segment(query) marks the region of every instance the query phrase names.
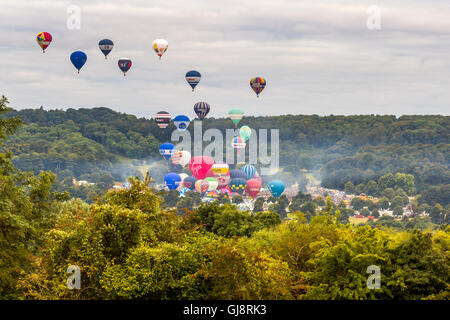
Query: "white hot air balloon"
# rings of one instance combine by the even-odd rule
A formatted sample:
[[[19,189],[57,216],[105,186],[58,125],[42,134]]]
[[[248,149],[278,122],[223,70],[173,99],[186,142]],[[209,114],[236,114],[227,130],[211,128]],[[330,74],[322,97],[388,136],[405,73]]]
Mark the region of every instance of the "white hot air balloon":
[[[157,39],[153,41],[153,48],[159,57],[160,60],[162,56],[165,53],[168,47],[168,42],[164,39]]]

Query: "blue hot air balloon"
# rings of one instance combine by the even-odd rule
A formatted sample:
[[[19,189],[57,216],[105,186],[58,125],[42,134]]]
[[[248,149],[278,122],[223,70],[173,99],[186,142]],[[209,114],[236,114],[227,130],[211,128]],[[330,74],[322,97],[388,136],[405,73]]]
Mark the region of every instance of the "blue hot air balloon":
[[[188,116],[184,115],[177,115],[173,120],[176,127],[181,131],[185,131],[188,127],[190,122],[190,118]]]
[[[252,179],[256,172],[256,170],[254,166],[252,165],[244,165],[241,169],[246,175],[248,179]]]
[[[166,175],[164,179],[167,187],[170,189],[168,190],[173,190],[177,189],[181,181],[181,177],[176,173],[170,173]]]
[[[183,181],[183,186],[190,189],[191,190],[195,190],[195,182],[198,180],[193,176],[188,176],[190,177],[186,177]]]
[[[78,71],[78,74],[80,70],[86,62],[87,60],[87,56],[84,52],[78,51],[76,51],[71,54],[70,59],[72,63]]]
[[[246,173],[243,172],[243,171],[236,169],[234,169],[229,171],[231,180],[239,178],[241,179],[248,180]]]
[[[107,39],[104,39],[99,42],[99,47],[102,52],[105,56],[105,59],[107,59],[107,55],[110,53],[114,46],[114,44],[111,40]]]
[[[175,150],[175,146],[173,144],[169,143],[165,143],[161,145],[159,149],[160,154],[167,160],[171,159],[170,158],[173,154]]]
[[[229,186],[230,190],[234,192],[239,192],[237,193],[241,194],[245,191],[247,184],[247,183],[246,179],[239,178],[235,178],[230,181]]]
[[[208,103],[204,102],[199,102],[194,105],[194,110],[200,120],[203,120],[209,112],[210,110],[210,106]]]
[[[180,197],[184,197],[186,192],[190,191],[190,189],[185,187],[184,187],[179,190],[180,194]]]
[[[192,88],[192,90],[193,92],[196,86],[200,81],[201,77],[201,74],[197,71],[193,70],[188,72],[187,72],[185,77],[187,82]]]
[[[285,188],[285,186],[283,182],[278,180],[274,180],[268,183],[270,184],[268,186],[269,190],[274,197],[280,197],[283,192]]]

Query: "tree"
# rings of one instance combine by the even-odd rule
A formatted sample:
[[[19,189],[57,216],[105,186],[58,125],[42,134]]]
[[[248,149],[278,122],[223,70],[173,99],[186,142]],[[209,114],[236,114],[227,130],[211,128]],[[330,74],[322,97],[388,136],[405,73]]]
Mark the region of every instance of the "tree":
[[[264,199],[263,197],[259,197],[255,200],[254,205],[253,213],[254,212],[262,212],[263,210]]]
[[[389,200],[389,199],[385,197],[381,197],[383,198],[378,199],[377,204],[377,206],[381,209],[385,210],[389,208],[390,205]]]
[[[369,209],[365,208],[364,207],[361,211],[360,209],[360,214],[364,216],[365,217],[367,217],[371,215],[371,213]]]
[[[403,207],[401,206],[397,206],[393,208],[393,215],[396,216],[402,216],[403,214]]]
[[[362,198],[358,197],[354,197],[350,203],[353,208],[354,209],[358,211],[362,209],[366,204],[364,200]]]
[[[433,223],[440,224],[444,222],[444,209],[439,203],[435,204],[431,210],[430,217]]]
[[[365,185],[361,183],[362,184],[358,184],[355,188],[355,194],[359,195],[365,192]]]
[[[354,184],[350,181],[349,181],[345,184],[344,189],[345,193],[348,194],[354,194],[355,190],[355,188]]]
[[[404,206],[403,198],[399,196],[397,196],[393,198],[391,202],[390,207],[392,209],[396,207],[400,207],[403,208]]]
[[[371,195],[373,196],[378,194],[378,186],[376,182],[377,181],[371,180],[366,184],[366,186],[365,190],[366,194]]]
[[[240,195],[236,195],[232,198],[232,202],[235,204],[238,204],[243,203],[243,197]]]

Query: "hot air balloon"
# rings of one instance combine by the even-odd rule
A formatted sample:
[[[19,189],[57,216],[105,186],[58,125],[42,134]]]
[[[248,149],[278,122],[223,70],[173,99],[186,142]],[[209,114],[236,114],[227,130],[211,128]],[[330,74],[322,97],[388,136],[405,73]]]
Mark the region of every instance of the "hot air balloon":
[[[258,172],[255,172],[255,173],[252,179],[253,179],[257,180],[262,181],[262,179],[259,175]]]
[[[218,179],[214,177],[208,177],[204,180],[207,181],[208,181],[209,184],[208,191],[215,190],[217,189],[218,185]]]
[[[180,165],[184,168],[189,162],[191,158],[191,153],[188,151],[182,150],[180,151],[175,151],[171,158],[171,162],[175,165]]]
[[[160,154],[167,160],[169,160],[172,155],[173,155],[175,146],[171,143],[165,143],[161,145],[159,149]]]
[[[260,77],[255,77],[250,80],[250,85],[253,90],[257,95],[258,98],[259,96],[259,95],[265,87],[266,85],[266,80]]]
[[[43,51],[43,53],[45,53],[45,49],[49,46],[52,40],[52,37],[50,33],[46,32],[40,32],[36,37],[37,42],[42,49]]]
[[[198,192],[203,194],[204,193],[208,191],[209,186],[209,182],[205,180],[197,180],[195,183],[195,190]]]
[[[251,130],[252,129],[247,126],[242,126],[239,131],[239,135],[244,141],[248,141],[250,137],[252,132]]]
[[[187,176],[189,177],[184,178],[183,182],[183,186],[190,189],[190,190],[194,190],[195,188],[195,183],[197,180],[196,178],[192,176]]]
[[[155,119],[158,126],[162,129],[166,128],[169,124],[171,119],[171,115],[167,112],[163,111],[159,111],[155,116]]]
[[[247,174],[242,171],[237,169],[232,169],[234,170],[230,170],[230,176],[231,180],[233,180],[237,178],[243,179],[248,181]]]
[[[213,191],[209,191],[206,195],[208,197],[216,198],[220,196],[220,193],[216,190],[211,190]]]
[[[241,109],[235,108],[234,108],[229,111],[229,116],[231,120],[232,120],[235,125],[235,127],[236,129],[238,124],[242,118],[244,113]]]
[[[231,178],[229,173],[221,175],[218,178],[217,176],[218,184],[218,188],[224,188],[230,184]]]
[[[181,180],[181,177],[176,173],[170,173],[166,175],[164,179],[167,187],[170,189],[168,190],[173,190],[177,189]]]
[[[99,49],[101,50],[105,57],[105,59],[107,59],[107,55],[110,53],[114,46],[114,44],[111,40],[107,39],[104,39],[99,42]]]
[[[213,159],[207,156],[198,156],[191,158],[191,159],[189,163],[189,168],[193,175],[198,179],[205,179],[206,176],[208,171],[210,170],[214,163]]]
[[[126,58],[122,58],[118,60],[118,65],[119,67],[122,71],[124,76],[125,76],[127,71],[131,68],[132,64],[132,61],[130,59]]]
[[[252,179],[256,172],[256,170],[254,166],[252,165],[245,165],[241,168],[241,172],[242,171],[246,174],[247,178],[248,179]]]
[[[183,184],[185,178],[186,178],[189,176],[185,173],[179,173],[179,175],[181,179],[179,186],[179,190],[180,189],[185,186]]]
[[[251,179],[247,181],[246,192],[253,198],[255,198],[257,196],[261,189],[261,180]]]
[[[224,163],[215,163],[212,167],[211,169],[215,176],[218,176],[226,174],[229,172],[229,168],[228,164]]]
[[[162,56],[166,51],[168,47],[168,42],[164,39],[157,39],[153,41],[153,48],[159,57],[160,60]]]
[[[238,150],[237,154],[238,153],[239,154],[241,149],[245,148],[246,144],[246,142],[240,137],[234,137],[232,141],[232,146],[233,148]]]
[[[79,74],[80,69],[83,67],[87,60],[87,56],[84,52],[80,51],[76,51],[71,54],[70,59],[72,63],[78,71]]]
[[[185,187],[183,187],[179,189],[180,195],[180,197],[184,197],[186,192],[190,191],[190,189]]]
[[[192,70],[193,71],[188,71],[185,76],[186,80],[191,87],[192,87],[192,91],[194,92],[194,90],[197,85],[200,81],[201,77],[201,75],[198,71]]]
[[[239,178],[235,178],[230,181],[229,186],[230,190],[237,193],[241,194],[245,191],[247,184],[247,183],[246,179]]]
[[[210,106],[208,103],[204,102],[199,102],[194,105],[194,110],[200,120],[203,120],[209,112],[210,110]]]
[[[173,120],[176,127],[181,131],[185,131],[188,127],[190,122],[190,118],[188,116],[184,115],[177,115]]]
[[[278,180],[274,180],[270,182],[269,183],[268,188],[271,193],[274,197],[280,197],[283,192],[285,188],[285,186],[283,182]]]

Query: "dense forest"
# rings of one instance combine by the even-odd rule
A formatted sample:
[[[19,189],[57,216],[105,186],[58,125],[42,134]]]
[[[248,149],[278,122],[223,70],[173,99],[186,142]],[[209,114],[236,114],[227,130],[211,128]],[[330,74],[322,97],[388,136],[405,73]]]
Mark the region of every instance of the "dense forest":
[[[312,175],[326,188],[344,190],[347,183],[354,185],[353,191],[375,196],[384,196],[386,189],[401,189],[409,196],[417,196],[419,205],[426,204],[432,207],[438,204],[444,208],[450,204],[450,117],[437,115],[423,116],[404,116],[400,117],[372,115],[346,116],[287,115],[272,117],[244,117],[240,124],[249,126],[254,129],[280,129],[280,172],[276,175],[288,185],[298,183],[303,187],[312,181],[307,179]],[[54,110],[41,109],[12,110],[6,117],[22,119],[23,125],[7,140],[6,145],[13,154],[13,163],[20,169],[38,174],[41,170],[52,170],[58,177],[57,187],[59,191],[66,191],[89,202],[113,185],[113,181],[126,181],[128,176],[142,177],[148,170],[154,179],[161,183],[164,174],[178,169],[164,162],[159,154],[159,145],[170,140],[170,136],[175,127],[172,123],[166,130],[161,130],[152,119],[139,118],[105,108]],[[203,122],[203,129],[216,128],[224,132],[232,127],[231,120],[208,117]],[[413,178],[413,186],[396,185],[388,175],[405,174]],[[96,183],[95,187],[73,188],[72,181],[73,177]],[[139,165],[155,163],[160,160],[162,164],[142,170]],[[193,134],[193,125],[187,129]]]
[[[200,204],[197,209],[180,211],[164,206],[164,196],[153,189],[151,176],[129,178],[132,187],[100,194],[90,205],[65,191],[58,190],[57,175],[44,169],[59,162],[58,169],[75,175],[92,174],[100,167],[106,174],[117,157],[143,157],[152,156],[160,138],[149,121],[115,113],[106,109],[74,111],[23,111],[24,124],[7,106],[4,96],[0,102],[0,247],[0,299],[414,299],[450,299],[450,226],[429,229],[423,222],[421,228],[412,220],[423,219],[416,217],[399,222],[387,217],[378,219],[375,225],[351,225],[345,220],[345,207],[337,206],[329,199],[313,199],[300,191],[291,203],[291,213],[285,217],[277,212],[288,204],[283,196],[267,211],[257,210],[252,214],[238,210],[234,203]],[[372,170],[371,178],[383,174],[376,182],[382,187],[390,187],[402,201],[402,192],[415,192],[414,177],[434,165],[447,173],[443,133],[431,132],[428,140],[408,146],[429,160],[421,164],[421,171],[408,172],[407,167],[396,161],[388,174],[382,167],[367,168],[367,163],[360,163],[362,172]],[[337,147],[331,154],[333,135],[327,136],[323,130],[321,136],[305,136],[300,138],[308,150],[322,150],[318,163],[308,167],[301,161],[289,169],[321,170],[321,166],[329,165],[324,173],[339,175],[332,169],[334,161],[353,161],[367,146],[354,146],[345,152]],[[68,289],[68,266],[75,266],[80,270],[81,280],[79,289]],[[445,117],[409,117],[403,121],[439,123],[444,127]],[[428,191],[444,186],[422,177],[417,187]],[[369,286],[369,269],[374,267],[380,270],[379,286]],[[328,127],[322,118],[311,116],[293,121],[309,121]],[[374,188],[372,181],[359,177],[359,188]],[[368,131],[362,124],[364,117],[354,117],[359,131]],[[88,116],[92,112],[102,114],[103,125]],[[112,132],[129,144],[117,147]],[[15,166],[40,165],[29,172]],[[397,143],[402,135],[390,132],[389,137]],[[412,228],[399,229],[395,224],[412,223]],[[391,158],[397,150],[387,143],[382,150],[391,150]],[[130,141],[141,141],[149,147],[142,149]],[[309,154],[304,149],[297,147],[290,153]],[[380,121],[395,122],[400,120],[381,116]],[[346,118],[336,117],[335,121],[345,125]],[[329,132],[339,132],[337,123]],[[347,180],[345,188],[352,188],[352,182]],[[198,201],[193,195],[185,201]],[[35,122],[30,122],[31,115],[36,116]],[[379,150],[380,145],[374,145],[372,150]],[[29,163],[25,155],[33,156]],[[103,139],[98,135],[103,130]]]

